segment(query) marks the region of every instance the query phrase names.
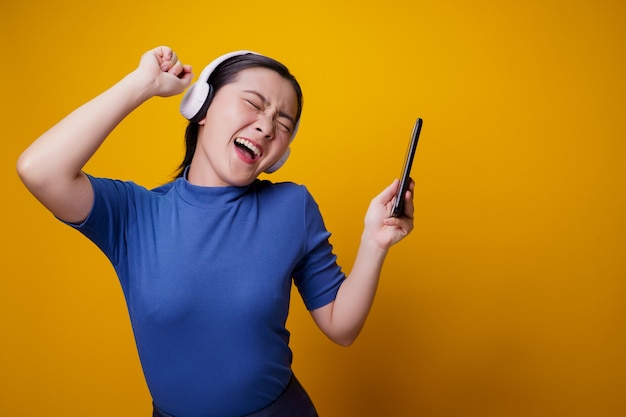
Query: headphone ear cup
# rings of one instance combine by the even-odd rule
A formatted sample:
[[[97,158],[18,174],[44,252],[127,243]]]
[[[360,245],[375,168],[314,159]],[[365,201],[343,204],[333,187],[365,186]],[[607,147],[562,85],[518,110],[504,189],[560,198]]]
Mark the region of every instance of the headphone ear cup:
[[[263,172],[269,173],[272,173],[276,171],[284,165],[290,155],[291,151],[290,147],[288,147],[285,152],[278,161],[271,166]],[[290,139],[290,144],[294,139],[296,134],[299,128],[300,123],[299,119],[294,128],[292,135]]]
[[[267,173],[272,173],[276,171],[281,167],[282,167],[287,160],[291,152],[290,148],[289,146],[283,155],[282,155],[278,161],[264,171]]]
[[[180,112],[186,119],[192,122],[197,122],[203,119],[212,100],[213,96],[213,89],[211,85],[205,82],[197,82],[192,85],[183,98],[180,105]]]

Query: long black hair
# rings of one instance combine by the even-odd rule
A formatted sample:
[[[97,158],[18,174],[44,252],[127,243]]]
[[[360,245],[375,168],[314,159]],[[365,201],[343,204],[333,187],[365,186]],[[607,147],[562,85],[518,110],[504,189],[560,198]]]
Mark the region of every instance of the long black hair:
[[[300,119],[303,105],[303,97],[301,88],[298,82],[285,65],[271,58],[265,56],[254,54],[246,54],[229,58],[216,67],[210,76],[208,82],[213,88],[213,96],[225,85],[236,81],[237,75],[243,70],[256,67],[266,68],[276,72],[285,79],[290,81],[296,93],[298,104],[297,113],[295,118],[296,122]],[[186,169],[191,163],[196,149],[199,127],[198,122],[189,122],[185,134],[185,140],[186,150],[184,158],[177,170],[176,177],[181,177]]]

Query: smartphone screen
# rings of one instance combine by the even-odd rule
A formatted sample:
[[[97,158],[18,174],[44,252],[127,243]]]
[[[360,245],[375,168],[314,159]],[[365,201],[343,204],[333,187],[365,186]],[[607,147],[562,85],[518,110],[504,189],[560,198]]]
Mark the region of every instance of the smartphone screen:
[[[398,217],[403,214],[404,206],[404,197],[410,182],[410,174],[415,152],[422,126],[422,119],[417,117],[413,130],[406,155],[404,164],[400,178],[400,185],[394,199],[391,214],[392,217]]]

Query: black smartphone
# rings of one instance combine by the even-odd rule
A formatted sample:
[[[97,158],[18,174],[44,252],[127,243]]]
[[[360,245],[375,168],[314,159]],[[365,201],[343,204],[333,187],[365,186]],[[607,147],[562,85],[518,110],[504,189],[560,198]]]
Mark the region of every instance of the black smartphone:
[[[422,119],[417,117],[413,130],[406,155],[405,160],[400,179],[400,184],[392,205],[391,216],[394,217],[398,217],[402,215],[404,208],[404,196],[409,186],[410,180],[410,174],[415,152],[420,134],[422,125]]]

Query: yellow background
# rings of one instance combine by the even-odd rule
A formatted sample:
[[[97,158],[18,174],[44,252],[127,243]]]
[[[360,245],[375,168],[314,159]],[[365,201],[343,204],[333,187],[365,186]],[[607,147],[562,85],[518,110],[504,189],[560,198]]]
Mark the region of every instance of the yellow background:
[[[348,350],[331,344],[314,327],[299,298],[294,298],[290,322],[295,370],[314,399],[322,416],[484,416],[625,416],[626,406],[626,6],[619,0],[548,1],[357,0],[194,2],[109,0],[105,2],[3,0],[0,10],[2,103],[0,168],[3,180],[0,315],[0,414],[10,416],[149,416],[151,409],[119,286],[110,265],[91,243],[53,218],[26,191],[15,176],[15,159],[28,144],[71,110],[110,86],[137,65],[141,53],[160,44],[171,45],[198,73],[214,56],[235,49],[252,49],[284,61],[299,78],[305,92],[305,111],[290,161],[271,178],[306,183],[320,205],[341,263],[348,271],[359,241],[363,215],[370,199],[398,175],[414,118],[421,115],[425,123],[412,174],[417,182],[415,232],[392,250],[386,262],[376,303],[361,338]],[[129,179],[150,187],[167,181],[182,156],[184,121],[178,114],[179,98],[150,100],[121,125],[86,168],[93,174]]]

